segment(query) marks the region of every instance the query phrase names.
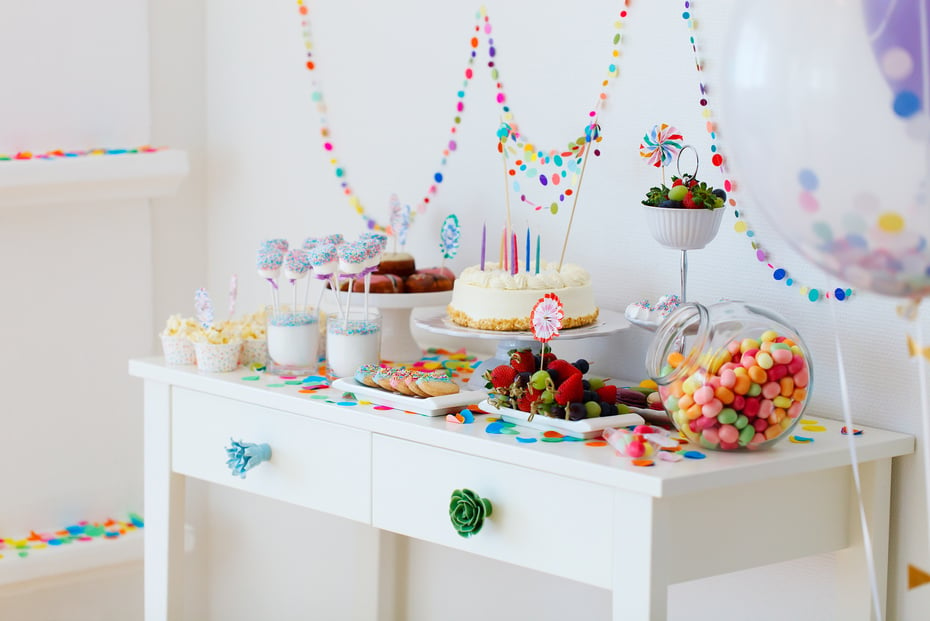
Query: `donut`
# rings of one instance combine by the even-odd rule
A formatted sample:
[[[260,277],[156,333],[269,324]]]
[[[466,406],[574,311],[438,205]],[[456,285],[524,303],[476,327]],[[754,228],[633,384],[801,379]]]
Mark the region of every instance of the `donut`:
[[[429,268],[425,268],[417,271],[433,274],[447,278],[452,281],[456,280],[455,279],[455,273],[450,269],[446,267],[433,267]]]
[[[403,293],[405,289],[403,279],[393,274],[387,274],[383,275],[370,275],[369,293]],[[364,292],[364,278],[355,278],[353,286],[353,292]],[[340,291],[347,291],[349,286],[349,280],[343,280],[340,285]]]
[[[383,253],[378,267],[375,273],[379,275],[388,274],[393,274],[405,278],[416,271],[415,261],[412,255],[402,252],[400,253]]]
[[[373,377],[376,372],[381,369],[380,365],[375,363],[368,363],[370,364],[365,364],[359,367],[353,377],[361,384],[372,387],[380,387],[374,380]]]
[[[444,371],[435,371],[424,375],[417,380],[417,386],[430,396],[442,396],[459,393],[459,387]]]
[[[453,289],[453,280],[445,276],[424,271],[419,271],[405,278],[404,283],[406,291],[410,293],[445,291]]]

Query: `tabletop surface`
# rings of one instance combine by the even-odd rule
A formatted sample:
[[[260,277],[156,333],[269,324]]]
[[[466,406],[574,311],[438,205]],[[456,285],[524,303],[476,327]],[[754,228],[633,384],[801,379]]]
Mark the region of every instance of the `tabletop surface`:
[[[807,413],[791,435],[813,441],[798,443],[785,439],[771,447],[753,452],[716,452],[689,445],[682,448],[701,452],[705,458],[668,462],[657,460],[652,467],[635,466],[628,457],[618,456],[611,446],[592,446],[586,441],[543,441],[539,431],[516,426],[519,435],[493,433],[487,415],[477,414],[471,424],[450,423],[444,416],[425,416],[394,409],[379,409],[372,403],[359,403],[322,384],[319,378],[303,383],[301,378],[287,379],[243,368],[227,373],[202,373],[194,366],[168,366],[161,357],[130,360],[129,372],[132,376],[334,423],[538,470],[657,497],[668,497],[847,465],[851,463],[850,441],[854,442],[859,463],[913,453],[916,440],[909,435],[856,425],[863,433],[851,436],[841,433],[844,423]]]

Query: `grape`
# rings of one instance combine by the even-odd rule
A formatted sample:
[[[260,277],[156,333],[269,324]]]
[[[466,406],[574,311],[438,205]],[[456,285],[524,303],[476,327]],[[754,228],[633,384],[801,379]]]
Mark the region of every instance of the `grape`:
[[[588,373],[590,366],[588,361],[584,359],[579,359],[572,364],[583,374]]]
[[[605,380],[601,378],[592,378],[589,380],[590,390],[597,390],[605,385]]]
[[[566,410],[564,406],[557,404],[553,404],[550,408],[550,416],[557,418],[563,419],[565,418]]]
[[[544,390],[547,384],[547,380],[550,380],[550,376],[548,372],[543,370],[534,372],[530,379],[530,383],[532,387],[538,390]]]
[[[599,403],[595,401],[588,401],[584,403],[584,405],[586,412],[586,417],[591,418],[597,417],[601,415],[602,409]]]
[[[688,192],[688,188],[684,185],[679,185],[673,187],[669,189],[668,196],[669,200],[678,201],[682,201]]]
[[[568,405],[569,419],[575,421],[581,420],[587,417],[587,411],[583,403],[578,402],[574,402]]]
[[[548,404],[554,402],[554,393],[548,390],[544,390],[541,394],[540,398],[542,402]]]

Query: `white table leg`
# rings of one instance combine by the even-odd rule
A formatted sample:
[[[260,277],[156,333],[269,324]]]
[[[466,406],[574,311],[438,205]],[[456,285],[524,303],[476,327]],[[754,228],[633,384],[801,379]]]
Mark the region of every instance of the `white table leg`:
[[[146,621],[168,621],[181,619],[181,590],[183,575],[185,481],[183,476],[171,472],[171,417],[170,386],[146,380],[144,388],[144,496],[145,514],[144,565],[144,604]]]
[[[357,541],[359,554],[358,572],[356,576],[358,592],[354,602],[355,613],[352,618],[362,621],[393,621],[398,617],[397,584],[396,577],[399,572],[397,560],[400,535],[372,527],[367,527],[362,530],[361,541]]]
[[[871,588],[865,547],[855,489],[850,494],[849,522],[850,546],[836,553],[837,565],[837,613],[835,618],[846,621],[865,620],[877,621],[871,599]],[[891,488],[891,459],[882,459],[860,464],[859,468],[863,502],[871,543],[880,601],[881,619],[885,618],[889,545],[890,500]],[[853,485],[851,472],[849,485]]]
[[[666,555],[662,545],[660,535],[667,527],[660,501],[651,497],[618,491],[615,495],[614,516],[615,531],[613,537],[614,552],[613,575],[612,617],[614,621],[665,621],[667,616],[668,583],[666,579],[665,563]]]

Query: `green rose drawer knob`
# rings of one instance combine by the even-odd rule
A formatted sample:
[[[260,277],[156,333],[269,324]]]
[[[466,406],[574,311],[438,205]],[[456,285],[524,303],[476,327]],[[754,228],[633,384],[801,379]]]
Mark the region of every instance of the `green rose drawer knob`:
[[[482,498],[472,491],[467,489],[457,489],[452,494],[449,509],[450,520],[459,535],[463,537],[469,537],[480,532],[485,518],[491,516],[492,508],[491,502],[487,499]]]

